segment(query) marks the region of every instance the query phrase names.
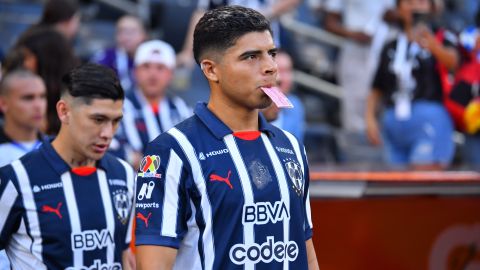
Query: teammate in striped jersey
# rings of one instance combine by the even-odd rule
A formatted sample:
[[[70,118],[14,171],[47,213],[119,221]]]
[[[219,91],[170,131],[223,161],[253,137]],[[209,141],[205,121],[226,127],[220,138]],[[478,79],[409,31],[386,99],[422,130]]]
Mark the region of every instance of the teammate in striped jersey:
[[[248,8],[230,6],[207,12],[196,26],[194,38],[194,54],[210,84],[211,96],[208,104],[197,104],[195,115],[166,132],[149,144],[137,175],[136,220],[137,267],[143,269],[319,269],[312,241],[312,226],[310,214],[308,165],[303,147],[292,135],[269,124],[259,113],[259,109],[265,108],[273,102],[260,88],[275,85],[277,73],[275,59],[276,51],[268,21],[260,13]]]
[[[94,64],[88,64],[73,70],[64,77],[65,89],[60,100],[57,104],[57,110],[61,123],[61,129],[57,137],[52,141],[46,141],[36,150],[0,169],[0,249],[5,249],[13,269],[122,269],[122,259],[124,269],[130,269],[134,257],[127,251],[130,238],[130,232],[133,219],[131,213],[133,201],[134,170],[125,162],[105,153],[121,118],[124,93],[114,72],[106,67]]]

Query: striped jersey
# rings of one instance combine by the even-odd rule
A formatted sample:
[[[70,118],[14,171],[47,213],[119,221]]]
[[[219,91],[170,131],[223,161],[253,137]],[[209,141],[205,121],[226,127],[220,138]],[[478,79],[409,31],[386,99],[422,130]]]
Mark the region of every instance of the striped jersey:
[[[41,147],[0,169],[0,249],[5,249],[13,269],[117,269],[122,269],[121,260],[123,251],[128,248],[131,234],[134,179],[134,172],[127,163],[108,154],[97,162],[97,167],[88,171],[72,170],[61,158],[48,141],[44,141]]]
[[[2,153],[0,156],[0,167],[4,166],[8,164],[14,160],[19,158],[29,152],[39,147],[42,141],[42,137],[39,133],[37,140],[29,142],[18,142],[13,140],[5,134],[4,130],[0,126],[0,153]]]
[[[184,120],[192,115],[191,110],[181,98],[177,97],[165,97],[156,105],[157,111],[149,104],[139,89],[127,93],[124,105],[124,115],[120,131],[128,144],[135,150],[143,152],[147,144],[154,139],[161,133],[171,128],[175,125]]]
[[[136,245],[160,245],[178,249],[175,269],[308,269],[305,241],[312,237],[312,226],[310,214],[308,165],[303,148],[292,135],[269,124],[260,116],[258,133],[234,133],[203,104],[199,103],[195,110],[195,115],[166,132],[149,144],[137,175],[136,210]]]

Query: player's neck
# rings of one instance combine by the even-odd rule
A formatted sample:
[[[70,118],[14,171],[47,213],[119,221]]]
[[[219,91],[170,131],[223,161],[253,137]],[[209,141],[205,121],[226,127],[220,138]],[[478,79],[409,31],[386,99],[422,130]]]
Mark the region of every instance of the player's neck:
[[[259,126],[258,121],[258,110],[251,110],[230,104],[224,102],[211,99],[207,105],[208,109],[214,113],[218,118],[234,132],[243,131],[253,131],[258,130]]]
[[[95,167],[96,161],[81,155],[72,147],[71,143],[71,139],[67,138],[64,133],[60,130],[58,135],[52,142],[52,146],[62,159],[72,168],[87,166],[91,167]]]
[[[14,141],[19,142],[28,142],[35,141],[38,137],[38,129],[23,126],[14,124],[10,121],[6,120],[3,128],[4,132],[8,137]]]

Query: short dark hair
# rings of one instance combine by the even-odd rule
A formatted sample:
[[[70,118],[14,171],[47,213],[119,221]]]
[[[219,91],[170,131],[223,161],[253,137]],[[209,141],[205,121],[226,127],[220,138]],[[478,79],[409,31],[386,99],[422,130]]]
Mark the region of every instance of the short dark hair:
[[[83,98],[86,103],[90,104],[92,99],[98,98],[99,99],[124,100],[124,91],[114,70],[108,67],[102,65],[91,63],[87,63],[71,70],[71,71],[63,76],[62,81],[65,86],[62,90],[62,95],[67,93],[76,98]]]
[[[18,79],[35,79],[42,80],[42,78],[29,70],[21,68],[17,68],[19,69],[10,70],[8,73],[4,74],[4,75],[0,81],[0,96],[3,96],[8,94],[11,88],[12,81]]]
[[[251,32],[261,32],[268,31],[273,35],[269,22],[261,13],[249,8],[238,6],[225,6],[206,12],[197,24],[194,31],[193,44],[193,51],[196,62],[200,64],[201,59],[206,52],[213,51],[217,51],[222,52],[234,45],[237,40],[242,36]]]

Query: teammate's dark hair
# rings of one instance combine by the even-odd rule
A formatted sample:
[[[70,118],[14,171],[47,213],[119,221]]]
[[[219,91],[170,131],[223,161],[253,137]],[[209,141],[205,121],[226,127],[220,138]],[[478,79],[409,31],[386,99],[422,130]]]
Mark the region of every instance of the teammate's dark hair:
[[[32,70],[40,75],[46,84],[47,92],[47,128],[46,133],[50,135],[56,135],[60,128],[60,121],[57,114],[56,105],[60,97],[61,87],[61,79],[63,75],[77,65],[77,61],[71,48],[64,36],[57,31],[50,27],[45,27],[37,26],[28,30],[21,35],[14,47],[20,53],[19,57],[25,57],[27,52],[33,55],[36,60],[36,70]]]
[[[79,7],[77,1],[73,0],[48,0],[45,5],[42,15],[38,25],[44,25],[48,26],[53,25],[57,23],[62,22],[69,20],[79,11]]]
[[[91,63],[87,63],[71,70],[71,71],[63,76],[62,80],[65,86],[61,94],[69,93],[68,94],[76,98],[82,98],[87,104],[91,103],[92,99],[101,99],[124,100],[124,91],[115,72],[112,69],[102,65]]]
[[[194,31],[193,44],[193,51],[195,60],[199,65],[206,52],[223,52],[230,47],[234,45],[238,38],[246,34],[252,32],[263,32],[267,30],[272,34],[269,22],[262,14],[252,9],[239,6],[225,6],[206,12],[197,24]]]

